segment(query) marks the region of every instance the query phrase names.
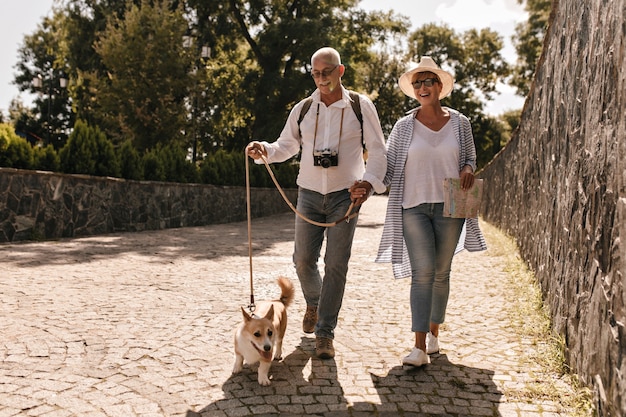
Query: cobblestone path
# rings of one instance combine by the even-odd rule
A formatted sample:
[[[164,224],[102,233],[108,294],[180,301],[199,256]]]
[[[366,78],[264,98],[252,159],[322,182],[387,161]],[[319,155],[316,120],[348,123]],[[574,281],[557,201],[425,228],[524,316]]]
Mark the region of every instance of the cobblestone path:
[[[262,387],[256,383],[256,367],[247,366],[236,377],[231,375],[233,363],[233,331],[241,317],[240,306],[246,306],[250,296],[247,222],[55,241],[0,245],[0,417],[12,416],[151,417],[280,415],[371,416],[555,416],[568,414],[557,401],[517,401],[515,393],[536,382],[535,365],[519,359],[535,348],[521,337],[507,319],[508,304],[503,296],[509,291],[506,266],[496,250],[456,255],[453,267],[451,297],[446,321],[440,336],[441,351],[426,368],[404,369],[399,361],[411,348],[414,336],[410,331],[409,280],[393,280],[390,265],[373,263],[382,230],[387,197],[375,195],[365,205],[359,219],[344,301],[335,338],[336,359],[321,361],[313,356],[315,338],[300,331],[305,306],[291,261],[294,215],[290,213],[252,221],[252,265],[256,299],[273,298],[279,293],[274,279],[281,274],[292,279],[296,287],[296,299],[290,310],[290,322],[283,348],[284,360],[271,365],[272,386]]]

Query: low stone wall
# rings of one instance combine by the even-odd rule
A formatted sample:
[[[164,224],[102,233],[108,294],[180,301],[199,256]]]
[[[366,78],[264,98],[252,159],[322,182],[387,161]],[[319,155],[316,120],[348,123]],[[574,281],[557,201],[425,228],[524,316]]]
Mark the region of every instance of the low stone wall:
[[[238,187],[135,181],[119,179],[0,168],[0,243],[25,240],[42,240],[103,234],[115,232],[131,232],[241,221],[247,220],[246,187]],[[251,217],[257,217],[270,215],[291,210],[277,190],[268,188],[253,188],[251,192]],[[284,191],[292,203],[296,202],[297,190],[290,189]]]
[[[626,248],[620,237],[626,237],[626,82],[626,0],[609,1],[554,1],[550,27],[536,73],[532,90],[527,99],[519,129],[509,144],[479,175],[487,182],[481,211],[484,218],[509,233],[517,240],[522,256],[532,268],[542,286],[546,304],[550,309],[555,330],[565,338],[567,362],[595,392],[598,416],[626,416],[626,266],[624,255]]]

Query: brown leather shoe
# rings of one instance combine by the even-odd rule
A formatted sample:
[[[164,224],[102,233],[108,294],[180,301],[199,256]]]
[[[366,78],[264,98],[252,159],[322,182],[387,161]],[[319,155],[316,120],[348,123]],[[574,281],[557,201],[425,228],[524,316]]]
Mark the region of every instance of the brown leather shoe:
[[[316,346],[315,350],[316,352],[316,356],[321,359],[332,359],[335,355],[335,351],[333,345],[333,340],[329,338],[321,337],[316,337]]]
[[[307,306],[306,312],[303,320],[302,327],[304,332],[309,334],[314,332],[316,324],[318,320],[317,310],[317,306]]]

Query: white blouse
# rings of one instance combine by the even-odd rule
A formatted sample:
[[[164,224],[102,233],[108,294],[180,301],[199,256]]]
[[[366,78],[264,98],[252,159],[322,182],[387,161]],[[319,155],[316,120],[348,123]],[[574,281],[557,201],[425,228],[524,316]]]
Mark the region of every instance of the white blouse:
[[[444,178],[458,178],[459,144],[452,129],[452,124],[449,120],[439,131],[432,130],[414,118],[414,128],[411,142],[409,146],[405,168],[405,177],[403,201],[402,207],[406,209],[417,206],[423,203],[440,203],[444,201],[443,182]]]

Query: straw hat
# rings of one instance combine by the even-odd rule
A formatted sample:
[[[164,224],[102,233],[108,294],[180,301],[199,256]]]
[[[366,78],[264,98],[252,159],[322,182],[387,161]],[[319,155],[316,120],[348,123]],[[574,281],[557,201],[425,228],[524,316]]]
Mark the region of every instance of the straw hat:
[[[438,76],[442,83],[442,88],[439,97],[440,100],[448,96],[452,91],[454,83],[454,79],[452,75],[438,66],[430,56],[422,56],[419,64],[415,67],[405,72],[399,79],[398,83],[401,90],[408,96],[412,98],[416,98],[415,91],[411,82],[415,73],[422,72],[432,72]]]

